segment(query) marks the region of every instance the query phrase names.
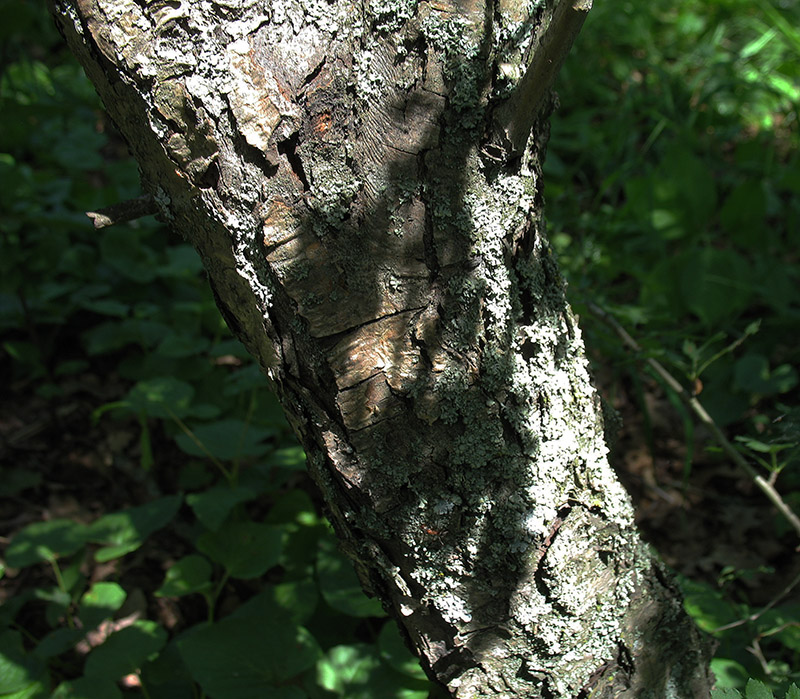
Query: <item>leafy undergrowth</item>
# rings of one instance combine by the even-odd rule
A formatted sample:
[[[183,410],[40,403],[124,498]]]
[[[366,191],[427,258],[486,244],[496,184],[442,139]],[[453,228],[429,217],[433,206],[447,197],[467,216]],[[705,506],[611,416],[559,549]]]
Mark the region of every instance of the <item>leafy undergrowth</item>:
[[[782,695],[789,681],[800,677],[800,561],[796,558],[797,535],[720,449],[707,429],[695,427],[695,417],[645,361],[655,358],[701,402],[732,443],[797,512],[800,500],[798,376],[800,323],[800,61],[800,7],[797,3],[742,0],[596,3],[558,82],[561,106],[554,116],[544,179],[551,239],[570,284],[569,292],[606,398],[625,418],[615,455],[620,474],[634,497],[641,526],[663,556],[683,577],[689,612],[719,643],[713,666],[720,688],[743,689],[748,678],[757,678]],[[642,350],[632,353],[593,310],[595,305],[612,314],[635,338]]]
[[[377,603],[364,597],[349,564],[338,552],[296,443],[263,379],[220,320],[194,252],[151,219],[95,233],[81,212],[139,195],[136,169],[106,122],[90,86],[64,50],[38,3],[2,1],[0,172],[0,382],[0,517],[4,548],[0,587],[0,697],[116,697],[428,697],[433,691]],[[722,696],[782,696],[800,673],[800,613],[796,538],[749,482],[729,464],[662,381],[648,374],[641,360],[656,357],[700,397],[719,425],[790,503],[800,504],[797,329],[800,316],[798,122],[800,9],[760,1],[658,2],[597,3],[562,77],[546,175],[550,228],[605,394],[625,418],[616,451],[619,470],[636,502],[640,524],[684,582],[689,612],[720,642],[714,666]],[[611,312],[635,334],[644,351],[633,356],[589,311],[588,300]]]

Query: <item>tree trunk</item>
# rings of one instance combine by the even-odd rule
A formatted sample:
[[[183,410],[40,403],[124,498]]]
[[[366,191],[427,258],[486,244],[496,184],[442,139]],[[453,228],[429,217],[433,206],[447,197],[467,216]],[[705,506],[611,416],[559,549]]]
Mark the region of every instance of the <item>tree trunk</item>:
[[[309,470],[324,495],[331,519],[368,592],[378,596],[397,620],[430,675],[457,697],[701,697],[709,695],[708,647],[682,609],[679,591],[635,532],[631,503],[607,464],[598,399],[588,377],[580,334],[564,296],[563,283],[543,233],[540,167],[546,142],[551,82],[588,7],[514,0],[154,0],[53,0],[57,21],[129,143],[162,217],[197,247],[227,322],[265,369],[308,455]]]

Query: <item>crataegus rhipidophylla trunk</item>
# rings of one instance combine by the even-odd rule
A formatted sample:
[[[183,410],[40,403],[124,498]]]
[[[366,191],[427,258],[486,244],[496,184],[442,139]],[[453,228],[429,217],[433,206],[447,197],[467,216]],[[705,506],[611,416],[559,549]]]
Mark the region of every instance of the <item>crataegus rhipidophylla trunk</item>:
[[[309,467],[326,499],[332,521],[365,586],[390,609],[431,674],[457,697],[707,697],[706,646],[685,616],[678,594],[636,534],[630,503],[607,464],[601,418],[576,325],[564,298],[563,284],[543,234],[540,176],[552,79],[588,7],[563,0],[329,0],[55,0],[54,13],[140,163],[144,183],[163,216],[200,251],[227,321],[268,373],[308,454]]]

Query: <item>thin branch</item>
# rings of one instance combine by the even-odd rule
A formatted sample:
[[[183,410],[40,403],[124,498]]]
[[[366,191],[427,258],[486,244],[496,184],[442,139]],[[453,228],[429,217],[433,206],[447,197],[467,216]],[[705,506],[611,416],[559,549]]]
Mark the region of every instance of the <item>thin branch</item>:
[[[722,432],[696,397],[687,392],[683,386],[655,359],[647,357],[646,362],[666,383],[696,415],[700,421],[709,429],[719,445],[735,464],[744,470],[800,536],[800,519],[783,500],[772,484],[761,476],[745,459]],[[624,343],[637,352],[641,352],[642,348],[613,317],[594,303],[588,303],[590,310],[614,329]]]
[[[497,124],[502,129],[511,145],[513,153],[520,153],[524,150],[529,134],[544,100],[551,88],[592,5],[592,0],[560,0],[555,7],[551,20],[540,39],[539,49],[534,52],[534,57],[513,93],[497,114]]]
[[[151,195],[144,195],[139,197],[108,206],[93,212],[86,212],[87,216],[92,220],[95,228],[99,229],[158,213],[158,207]]]
[[[755,621],[774,606],[791,592],[791,591],[800,581],[800,574],[792,580],[784,589],[763,608],[747,617],[716,628],[711,631],[712,634],[733,628],[751,622]]]

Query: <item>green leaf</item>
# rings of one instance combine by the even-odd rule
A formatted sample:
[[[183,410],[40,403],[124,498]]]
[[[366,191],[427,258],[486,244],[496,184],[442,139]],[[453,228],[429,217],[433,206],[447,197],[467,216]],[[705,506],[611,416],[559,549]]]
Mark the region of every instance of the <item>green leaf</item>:
[[[792,683],[787,692],[784,699],[800,699],[800,688],[798,688],[796,684]]]
[[[82,677],[76,680],[61,682],[52,695],[52,699],[121,699],[122,695],[115,682],[109,679],[102,679],[94,677]]]
[[[204,592],[212,587],[211,579],[212,569],[211,565],[206,558],[197,554],[191,554],[175,562],[167,571],[164,581],[159,589],[155,591],[155,596],[172,597],[178,597],[197,592]]]
[[[281,496],[270,509],[266,521],[270,523],[286,523],[293,522],[302,526],[316,526],[320,520],[316,513],[316,509],[306,490],[297,488],[281,494]]]
[[[232,460],[248,456],[260,456],[267,453],[272,448],[265,441],[275,435],[274,430],[253,425],[241,420],[230,418],[195,427],[193,431],[194,435],[210,453],[221,460]],[[193,456],[206,456],[206,452],[193,440],[188,435],[180,434],[175,437],[177,445],[186,453]]]
[[[221,485],[199,493],[187,495],[186,500],[199,520],[210,530],[215,531],[220,527],[236,505],[253,499],[258,496],[255,490],[247,486],[230,487],[226,485]]]
[[[427,680],[413,679],[398,673],[379,659],[374,646],[365,644],[335,646],[317,663],[317,680],[321,687],[348,699],[372,699],[376,697],[398,699],[427,699],[430,692],[430,686]]]
[[[719,326],[725,319],[734,318],[746,306],[752,294],[751,276],[748,262],[741,256],[732,250],[718,250],[714,248],[704,248],[693,252],[685,261],[681,274],[681,292],[686,306],[709,326]]]
[[[15,496],[27,489],[35,487],[41,483],[42,477],[40,473],[23,468],[16,468],[0,467],[0,497],[6,498]]]
[[[5,552],[5,561],[8,566],[14,568],[20,568],[60,557],[72,555],[78,551],[86,544],[88,537],[88,530],[85,525],[66,519],[54,519],[46,521],[31,523],[12,538]]]
[[[166,419],[176,417],[184,417],[191,412],[191,403],[194,396],[194,388],[188,383],[172,377],[159,377],[138,382],[130,391],[127,398],[131,408],[136,412],[144,415]]]
[[[182,499],[181,495],[172,495],[153,501],[141,506],[103,516],[89,526],[87,536],[90,541],[107,545],[95,554],[96,560],[101,562],[114,559],[138,548],[150,534],[165,526],[173,519],[181,504]]]
[[[738,359],[734,367],[734,378],[736,387],[747,393],[763,396],[784,393],[795,387],[798,382],[797,371],[791,366],[787,364],[780,365],[771,372],[768,359],[764,355],[757,353],[750,353]]]
[[[36,647],[36,655],[44,659],[60,655],[71,649],[81,640],[85,637],[85,631],[80,629],[75,629],[61,628],[53,631],[46,635],[39,643]]]
[[[23,647],[21,633],[7,629],[0,632],[0,694],[4,695],[22,691],[34,686],[45,676],[46,668],[40,659],[33,655],[26,653]]]
[[[147,660],[155,656],[167,641],[167,631],[154,621],[138,620],[131,625],[111,634],[102,645],[92,650],[86,659],[85,672],[87,677],[109,680],[116,680],[139,669]]]
[[[179,358],[196,356],[207,351],[211,341],[207,338],[194,334],[175,332],[165,337],[158,346],[156,351],[161,355],[166,357]]]
[[[127,226],[117,226],[107,229],[100,238],[100,249],[104,260],[118,272],[127,277],[143,285],[152,282],[156,276],[158,267],[155,253],[151,247],[143,244],[140,235],[134,230]]]
[[[316,568],[318,582],[322,596],[331,607],[347,615],[357,617],[382,617],[387,615],[378,600],[367,598],[362,589],[352,564],[339,550],[335,539],[331,535],[320,539],[317,556]]]
[[[141,677],[142,685],[147,688],[149,696],[153,699],[197,699],[198,692],[187,667],[180,654],[176,642],[173,638],[159,653],[156,657],[141,667]]]
[[[112,617],[118,611],[125,601],[127,594],[121,586],[112,582],[96,582],[81,598],[78,614],[85,630],[95,629],[102,621]]]
[[[739,663],[731,659],[723,658],[714,658],[711,662],[711,669],[716,679],[715,685],[721,689],[735,689],[743,686],[749,677],[747,670]]]
[[[738,690],[731,688],[717,688],[711,691],[711,699],[742,699],[742,695]]]
[[[751,246],[762,244],[764,235],[768,229],[765,223],[767,212],[767,198],[761,183],[752,181],[744,183],[733,189],[719,212],[720,222],[732,239],[739,243]]]
[[[321,687],[342,696],[348,696],[347,691],[348,685],[357,684],[366,684],[371,671],[379,666],[380,661],[374,652],[374,647],[364,644],[356,645],[339,645],[330,649],[317,665],[317,678]]]
[[[313,580],[306,579],[295,582],[286,582],[267,588],[266,593],[271,594],[274,601],[281,609],[285,611],[294,622],[303,623],[311,617],[318,603],[319,595],[317,588]]]
[[[405,675],[420,680],[428,680],[420,664],[419,659],[411,653],[404,642],[396,625],[393,621],[389,620],[384,625],[379,635],[378,644],[382,659],[388,663],[392,668]]]
[[[746,685],[746,699],[774,699],[774,694],[764,683],[751,678]]]
[[[229,617],[215,624],[196,627],[177,640],[178,648],[193,677],[208,695],[228,699],[260,699],[282,695],[278,694],[275,685],[282,684],[314,665],[320,654],[319,646],[307,630],[286,620],[276,623],[276,619],[268,615],[251,613],[246,616]]]
[[[686,611],[690,614],[701,629],[708,632],[740,618],[737,607],[726,600],[718,591],[703,583],[692,582],[690,589],[686,589],[689,585],[684,585],[685,598],[684,603]]]
[[[281,527],[255,523],[251,521],[240,522],[228,521],[217,532],[206,532],[197,539],[197,548],[214,561],[224,566],[229,575],[235,578],[248,579],[258,577],[277,564],[282,550],[284,531]]]
[[[3,699],[50,699],[49,680],[42,681],[37,681],[21,690],[10,694],[3,695]]]
[[[289,447],[275,450],[269,457],[269,464],[274,467],[282,468],[300,471],[304,471],[306,467],[306,456],[302,447]]]

